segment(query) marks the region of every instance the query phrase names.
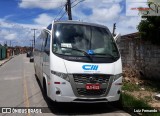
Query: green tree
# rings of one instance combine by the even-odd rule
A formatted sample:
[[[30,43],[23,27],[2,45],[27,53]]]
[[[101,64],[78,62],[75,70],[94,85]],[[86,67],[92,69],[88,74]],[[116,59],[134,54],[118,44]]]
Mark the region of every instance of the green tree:
[[[146,16],[142,17],[143,19],[143,21],[142,19],[138,26],[138,29],[140,33],[142,39],[144,40],[148,40],[155,44],[159,44],[160,46],[160,16]]]
[[[160,45],[160,16],[142,16],[142,19],[137,28],[139,30],[141,38],[144,40],[151,41],[152,43]],[[151,3],[153,7],[153,3],[152,2],[148,2],[149,9],[151,5]],[[158,9],[158,10],[155,11],[158,12],[156,11],[160,12],[160,9]],[[153,9],[152,12],[154,11]]]

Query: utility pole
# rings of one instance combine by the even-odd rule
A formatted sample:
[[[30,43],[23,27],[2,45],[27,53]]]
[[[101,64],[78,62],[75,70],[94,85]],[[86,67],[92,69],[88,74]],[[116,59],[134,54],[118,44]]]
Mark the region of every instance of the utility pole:
[[[71,7],[71,0],[67,0],[66,6],[66,10],[68,14],[68,20],[72,20],[72,16]]]
[[[11,39],[10,41],[10,48],[11,46]]]
[[[114,23],[113,26],[113,33],[112,33],[114,37],[116,27],[116,23]]]
[[[7,42],[6,40],[5,46],[7,46]]]
[[[30,40],[31,42],[31,46],[33,52],[34,43],[34,40]]]
[[[35,33],[37,29],[30,29],[34,31],[33,39],[34,38],[33,40],[34,44],[33,43],[34,46],[31,47],[35,47],[35,37]]]

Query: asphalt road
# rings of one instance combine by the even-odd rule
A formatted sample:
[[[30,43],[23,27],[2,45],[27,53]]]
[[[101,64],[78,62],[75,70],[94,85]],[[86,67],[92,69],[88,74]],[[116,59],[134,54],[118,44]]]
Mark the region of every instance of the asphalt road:
[[[86,115],[107,116],[129,116],[129,114],[128,114],[123,111],[116,108],[109,104],[81,104],[65,103],[57,104],[50,102],[46,102],[41,91],[39,84],[35,77],[34,68],[34,64],[29,62],[29,58],[27,58],[25,54],[21,55],[16,56],[12,59],[2,66],[0,68],[0,107],[44,107],[44,109],[42,109],[51,113],[35,114],[31,113],[25,114],[0,114],[1,115],[6,115],[4,116],[12,115],[16,115],[24,116],[22,115],[33,116],[41,116],[45,115],[49,116],[58,115]]]

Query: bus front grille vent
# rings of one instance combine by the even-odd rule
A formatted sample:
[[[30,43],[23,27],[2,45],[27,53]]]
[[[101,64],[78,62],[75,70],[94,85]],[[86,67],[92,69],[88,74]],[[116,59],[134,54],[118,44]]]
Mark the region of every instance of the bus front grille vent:
[[[82,83],[84,84],[89,83],[96,83],[103,84],[108,83],[110,76],[108,75],[98,74],[94,75],[88,74],[75,74],[74,76],[73,74],[74,80],[76,83]]]
[[[84,88],[77,88],[77,91],[79,95],[84,96],[102,96],[106,93],[106,89],[94,90],[87,90]]]

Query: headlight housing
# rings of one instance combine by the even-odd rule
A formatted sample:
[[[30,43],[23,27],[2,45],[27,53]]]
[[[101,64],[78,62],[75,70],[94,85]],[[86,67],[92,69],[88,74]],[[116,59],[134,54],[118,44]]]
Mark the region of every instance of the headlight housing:
[[[63,73],[55,71],[51,71],[51,73],[65,80],[69,82],[70,81],[69,78],[68,74]]]
[[[112,79],[113,77],[113,81],[115,81],[121,77],[122,77],[122,73],[119,74],[111,76]]]

